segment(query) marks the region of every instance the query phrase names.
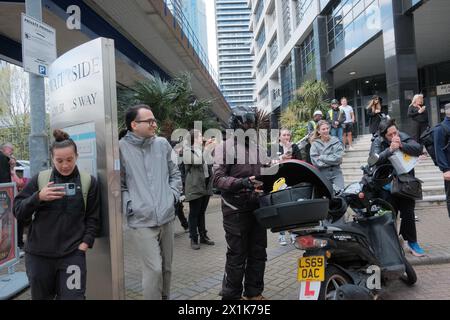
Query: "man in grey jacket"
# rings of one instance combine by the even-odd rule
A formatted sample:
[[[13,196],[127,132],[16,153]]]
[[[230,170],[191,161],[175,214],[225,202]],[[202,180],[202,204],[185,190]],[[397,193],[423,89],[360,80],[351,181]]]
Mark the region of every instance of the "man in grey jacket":
[[[157,124],[151,109],[145,105],[138,105],[129,108],[126,113],[126,122],[128,133],[119,141],[121,161],[121,184],[123,205],[128,225],[131,229],[132,241],[136,251],[140,256],[142,271],[142,283],[144,299],[149,300],[169,299],[170,295],[171,266],[173,255],[174,233],[174,221],[175,215],[174,204],[178,201],[182,186],[181,175],[177,166],[172,160],[172,148],[167,140],[156,136]]]

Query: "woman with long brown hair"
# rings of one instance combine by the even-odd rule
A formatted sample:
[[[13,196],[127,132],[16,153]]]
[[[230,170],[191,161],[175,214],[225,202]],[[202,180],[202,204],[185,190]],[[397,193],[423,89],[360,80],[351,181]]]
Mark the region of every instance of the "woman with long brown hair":
[[[382,119],[386,117],[382,110],[382,98],[376,95],[374,95],[370,101],[367,107],[368,114],[369,118],[369,129],[371,134],[374,135],[377,133],[379,125]]]

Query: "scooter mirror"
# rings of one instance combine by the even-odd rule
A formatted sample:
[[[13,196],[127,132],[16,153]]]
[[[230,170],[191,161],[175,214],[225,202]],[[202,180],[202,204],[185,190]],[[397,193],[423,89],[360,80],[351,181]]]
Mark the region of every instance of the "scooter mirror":
[[[367,161],[369,166],[373,166],[377,163],[379,159],[379,155],[375,153],[375,154],[370,155]]]

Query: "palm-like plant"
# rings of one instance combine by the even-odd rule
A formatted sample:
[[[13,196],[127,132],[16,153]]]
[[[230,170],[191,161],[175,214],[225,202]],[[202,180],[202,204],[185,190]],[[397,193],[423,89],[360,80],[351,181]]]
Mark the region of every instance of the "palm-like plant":
[[[163,80],[159,75],[155,74],[145,81],[139,82],[131,89],[118,90],[118,109],[119,119],[124,119],[123,114],[128,106],[140,103],[149,105],[152,109],[153,113],[159,124],[159,135],[169,138],[174,129],[180,128],[191,129],[194,125],[194,121],[202,121],[203,129],[205,130],[212,127],[218,127],[218,123],[214,119],[211,113],[210,108],[212,102],[209,100],[198,100],[194,95],[191,84],[191,74],[184,73],[175,77],[170,81]],[[123,128],[124,124],[118,127]]]
[[[162,121],[166,119],[167,115],[171,113],[171,109],[173,106],[173,102],[176,97],[176,92],[170,82],[163,80],[159,75],[155,74],[150,77],[150,79],[139,82],[135,85],[134,89],[136,93],[135,96],[137,100],[150,106],[154,115],[156,119]]]
[[[328,84],[322,81],[306,80],[296,92],[296,98],[290,102],[286,110],[282,112],[280,120],[282,126],[291,130],[293,134],[293,139],[296,141],[301,139],[306,133],[307,121],[311,120],[315,110],[320,110],[325,113],[329,105],[324,98],[328,91]]]
[[[256,111],[257,126],[257,130],[262,129],[266,129],[266,130],[270,129],[270,113],[267,112],[261,109],[257,108]]]
[[[302,85],[296,92],[296,99],[291,102],[290,106],[296,111],[298,119],[302,121],[307,121],[311,119],[314,111],[319,110],[325,112],[329,105],[324,98],[328,91],[328,84],[322,81],[306,80]]]

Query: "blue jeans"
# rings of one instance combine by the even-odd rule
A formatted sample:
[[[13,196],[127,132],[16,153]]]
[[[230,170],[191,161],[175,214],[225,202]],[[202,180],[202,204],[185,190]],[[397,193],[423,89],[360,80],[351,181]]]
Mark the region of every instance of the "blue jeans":
[[[330,131],[330,135],[333,136],[337,137],[341,142],[342,144],[343,142],[343,128],[341,127],[335,128],[331,127]]]

